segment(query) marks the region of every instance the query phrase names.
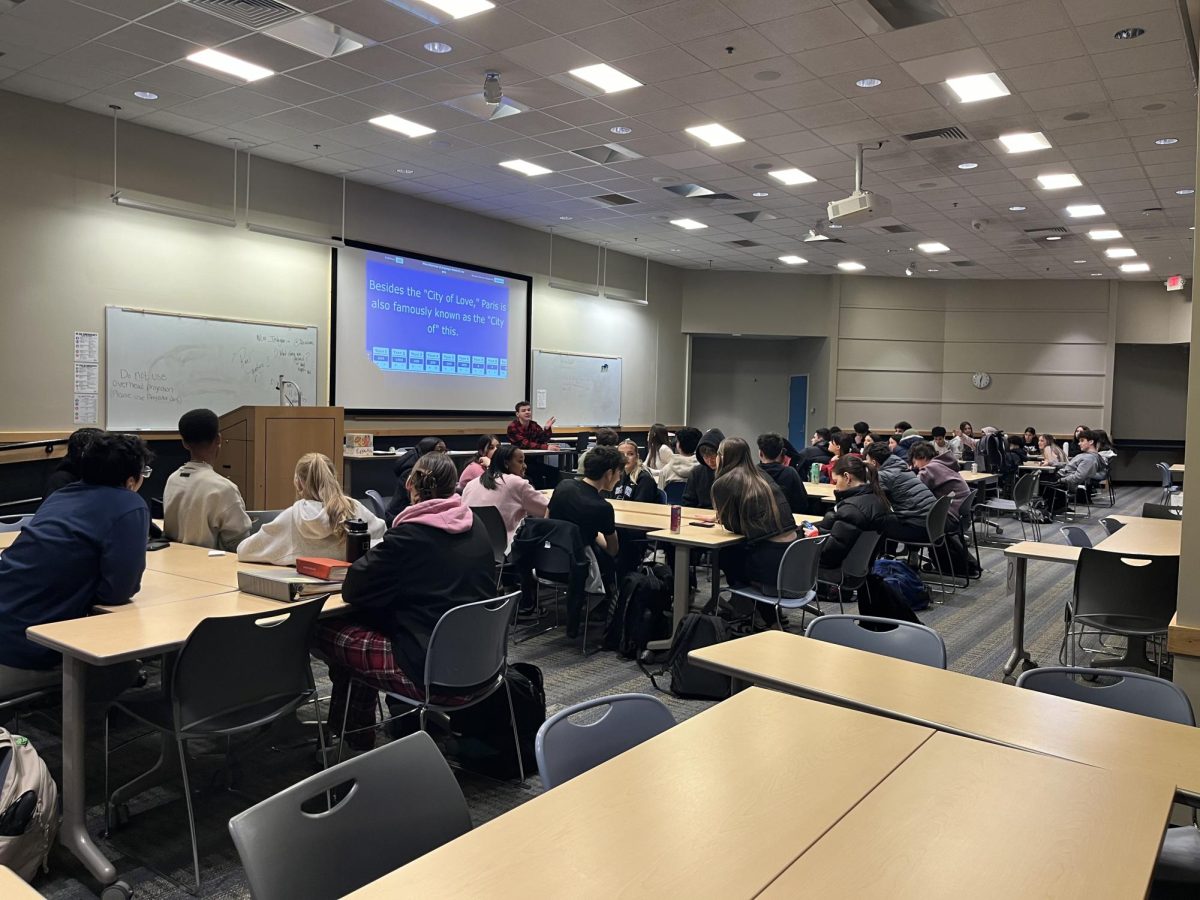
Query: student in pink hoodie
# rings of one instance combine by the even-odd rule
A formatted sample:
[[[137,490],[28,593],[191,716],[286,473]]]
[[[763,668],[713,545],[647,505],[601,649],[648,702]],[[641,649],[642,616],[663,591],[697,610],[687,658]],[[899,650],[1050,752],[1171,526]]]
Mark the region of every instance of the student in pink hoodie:
[[[523,449],[507,444],[494,453],[490,467],[478,478],[468,483],[462,490],[463,501],[470,507],[492,506],[497,508],[506,527],[508,546],[512,543],[513,537],[521,522],[528,516],[546,517],[549,498],[532,486],[526,478],[527,468]]]
[[[500,445],[498,438],[494,435],[482,435],[478,440],[476,456],[468,464],[460,475],[457,484],[460,494],[468,483],[480,477],[489,467],[493,456]]]
[[[316,653],[328,662],[332,686],[329,721],[332,729],[341,728],[347,682],[357,677],[351,692],[347,732],[360,728],[369,729],[348,737],[348,744],[357,750],[373,747],[377,689],[415,698],[423,695],[425,658],[432,630],[443,613],[456,606],[495,597],[495,565],[486,529],[456,493],[457,470],[447,454],[430,453],[417,460],[406,483],[412,503],[399,514],[381,541],[353,564],[345,580],[341,596],[353,610],[350,615],[324,621],[315,633]]]

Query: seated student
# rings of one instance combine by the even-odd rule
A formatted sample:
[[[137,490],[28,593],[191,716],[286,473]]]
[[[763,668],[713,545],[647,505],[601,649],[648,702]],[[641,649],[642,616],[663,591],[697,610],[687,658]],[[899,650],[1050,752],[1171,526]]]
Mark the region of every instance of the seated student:
[[[641,464],[638,447],[633,440],[627,439],[620,442],[618,449],[622,455],[623,465],[620,479],[612,492],[613,498],[641,502],[660,503],[659,491],[656,481],[647,468]]]
[[[972,424],[968,421],[963,421],[954,433],[951,443],[954,449],[956,458],[962,461],[971,462],[974,458],[974,453],[976,442]]]
[[[1075,434],[1081,451],[1057,470],[1057,478],[1044,484],[1043,495],[1048,512],[1052,515],[1075,495],[1079,486],[1089,486],[1090,479],[1101,469],[1102,460],[1095,447],[1096,440],[1095,433],[1090,429],[1085,428]]]
[[[714,519],[728,530],[747,537],[746,543],[724,548],[718,560],[730,587],[753,585],[773,595],[776,590],[779,564],[788,545],[796,539],[796,527],[791,508],[780,487],[763,473],[753,458],[747,442],[740,438],[727,438],[719,445],[717,477],[712,486]]]
[[[584,478],[564,480],[555,487],[548,509],[549,517],[573,523],[579,528],[583,546],[592,549],[600,569],[601,576],[607,592],[615,586],[616,565],[614,561],[620,550],[613,507],[601,494],[611,491],[620,480],[623,470],[623,457],[616,447],[599,445],[586,454]],[[574,622],[569,621],[567,631],[571,635]]]
[[[861,534],[867,531],[883,533],[890,519],[888,501],[882,489],[877,470],[859,457],[847,454],[835,464],[832,475],[833,479],[835,504],[816,527],[819,533],[829,535],[821,551],[820,568],[826,571],[838,570]]]
[[[139,590],[145,563],[149,510],[137,492],[149,473],[150,453],[139,436],[100,433],[93,436],[80,461],[80,480],[64,487],[45,500],[8,549],[0,557],[0,698],[11,697],[59,682],[60,654],[26,639],[25,630],[31,626],[87,616],[95,605],[126,605]],[[136,674],[136,665],[99,676],[112,686],[111,697],[128,685]]]
[[[1056,443],[1053,435],[1047,433],[1039,436],[1038,441],[1039,453],[1041,457],[1040,461],[1045,464],[1050,465],[1056,465],[1066,462],[1066,458],[1061,447]]]
[[[811,471],[811,464],[824,465],[832,459],[832,453],[828,447],[831,440],[831,430],[827,428],[817,428],[810,439],[810,446],[805,449],[798,460],[793,463],[799,468],[802,473],[807,474]]]
[[[496,596],[493,552],[485,529],[454,490],[458,472],[448,455],[430,452],[416,461],[406,483],[411,499],[385,537],[352,565],[343,585],[342,597],[352,610],[349,615],[323,619],[315,634],[315,652],[328,663],[331,683],[329,723],[334,730],[341,727],[347,684],[353,679],[346,731],[370,727],[374,722],[378,689],[413,698],[423,697],[425,658],[432,631],[443,613],[457,606]],[[374,729],[350,735],[346,742],[354,749],[368,749],[374,745]]]
[[[470,507],[492,506],[498,510],[505,524],[509,547],[517,529],[526,516],[545,517],[550,499],[532,486],[525,476],[527,470],[524,451],[510,444],[499,447],[491,458],[491,464],[479,478],[467,483],[462,492],[463,501]]]
[[[884,531],[888,539],[902,543],[913,542],[927,542],[929,538],[926,526],[926,518],[935,501],[932,493],[910,469],[904,460],[892,453],[884,444],[877,442],[867,450],[865,461],[876,469],[879,481],[888,499],[892,514]]]
[[[657,477],[659,487],[665,489],[667,484],[678,482],[686,482],[692,470],[698,463],[696,450],[702,436],[699,429],[688,426],[680,429],[676,435],[675,452],[666,462]]]
[[[971,490],[958,471],[957,464],[949,450],[939,453],[935,445],[927,442],[922,442],[913,446],[909,453],[909,459],[919,478],[930,489],[936,500],[948,494],[953,498],[950,509],[950,517],[957,520],[963,504],[967,499]]]
[[[895,427],[899,454],[903,459],[907,459],[909,449],[917,443],[924,441],[924,437],[907,421],[902,421],[897,423]]]
[[[410,475],[417,461],[425,455],[434,452],[445,453],[446,445],[439,437],[429,436],[421,439],[416,446],[403,454],[398,460],[394,468],[394,472],[397,478],[396,486],[385,512],[385,520],[390,526],[398,514],[406,508],[410,501],[410,494],[406,487]]]
[[[832,454],[830,461],[820,467],[820,474],[822,483],[830,483],[832,468],[836,461],[843,456],[852,454],[855,450],[854,440],[851,435],[840,434],[837,440],[831,440],[828,446]]]
[[[959,467],[958,458],[955,454],[953,443],[947,440],[947,431],[945,427],[941,426],[935,426],[931,431],[932,438],[929,442],[934,446],[937,451],[939,456],[949,452],[950,458],[953,461],[956,471]]]
[[[1025,443],[1023,435],[1008,435],[1004,452],[998,474],[1002,489],[1010,493],[1020,473],[1020,466],[1026,463]]]
[[[1073,457],[1082,451],[1079,442],[1080,433],[1086,430],[1091,430],[1089,426],[1083,425],[1078,425],[1074,431],[1072,439],[1068,443],[1068,459]]]
[[[78,429],[72,433],[68,439],[66,455],[63,460],[47,478],[43,488],[43,500],[62,487],[80,480],[80,469],[84,452],[93,438],[105,432],[97,428],[88,427]]]
[[[655,424],[650,427],[647,436],[647,449],[645,463],[646,470],[657,480],[661,471],[674,455],[671,446],[670,436],[665,424]]]
[[[779,486],[793,514],[805,514],[809,512],[809,499],[801,476],[794,468],[784,465],[781,459],[784,453],[784,439],[776,432],[761,434],[757,439],[760,469]]]
[[[1039,454],[1038,439],[1039,435],[1035,428],[1028,426],[1023,433],[1023,449],[1027,456],[1034,456]]]
[[[189,451],[190,460],[169,476],[164,489],[164,534],[170,541],[233,552],[250,533],[252,525],[237,486],[214,470],[214,464],[219,456],[222,442],[217,415],[209,409],[195,409],[184,414],[179,420],[178,428],[183,445]]]
[[[720,429],[711,429],[706,431],[698,443],[695,455],[698,462],[689,475],[682,498],[684,506],[712,509],[711,486],[715,478],[718,447],[725,437]]]
[[[510,443],[522,449],[547,449],[553,438],[553,426],[556,421],[555,417],[548,418],[544,428],[533,420],[531,404],[525,399],[514,405],[515,417],[507,427],[507,436]]]
[[[463,470],[458,479],[457,486],[460,493],[467,483],[478,478],[488,467],[493,456],[499,445],[499,439],[494,435],[483,435],[478,439],[476,454]]]
[[[347,496],[342,490],[330,459],[322,453],[308,453],[301,457],[295,468],[294,483],[299,500],[242,542],[237,549],[239,560],[250,562],[287,566],[294,565],[297,557],[345,559],[346,521],[356,518],[366,523],[372,544],[378,543],[388,526],[358,501]]]
[[[865,444],[865,440],[870,433],[870,428],[868,423],[864,421],[858,421],[853,426],[855,447],[858,452],[861,452]]]
[[[580,456],[577,469],[578,474],[585,471],[584,464],[588,455],[594,447],[599,446],[617,447],[620,441],[619,433],[614,429],[606,427],[597,428],[595,445]]]

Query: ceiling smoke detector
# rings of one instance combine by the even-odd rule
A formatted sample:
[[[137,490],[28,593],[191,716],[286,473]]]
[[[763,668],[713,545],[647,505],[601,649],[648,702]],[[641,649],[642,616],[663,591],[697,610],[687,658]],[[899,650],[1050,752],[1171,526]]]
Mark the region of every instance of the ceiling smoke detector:
[[[500,81],[500,76],[498,72],[490,71],[485,74],[483,89],[483,96],[486,103],[493,106],[499,105],[503,99],[503,93]]]

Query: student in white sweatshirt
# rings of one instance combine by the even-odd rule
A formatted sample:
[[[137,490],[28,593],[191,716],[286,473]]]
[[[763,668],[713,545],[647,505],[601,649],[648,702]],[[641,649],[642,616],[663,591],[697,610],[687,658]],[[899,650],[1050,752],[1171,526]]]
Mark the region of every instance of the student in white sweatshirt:
[[[651,475],[657,480],[661,472],[674,455],[671,445],[670,435],[665,425],[659,424],[653,424],[647,433],[647,450],[644,465]]]
[[[292,566],[297,557],[311,557],[343,559],[345,555],[346,521],[356,518],[366,522],[372,545],[381,540],[386,530],[384,521],[368,511],[364,505],[344,494],[328,457],[318,453],[308,453],[298,461],[293,482],[300,499],[253,535],[244,540],[238,548],[238,557],[242,561]]]
[[[217,415],[207,408],[187,411],[179,420],[178,427],[182,443],[189,452],[190,460],[168,477],[164,491],[164,534],[170,541],[233,552],[250,531],[252,526],[236,484],[214,471],[214,464],[219,456],[222,442]]]

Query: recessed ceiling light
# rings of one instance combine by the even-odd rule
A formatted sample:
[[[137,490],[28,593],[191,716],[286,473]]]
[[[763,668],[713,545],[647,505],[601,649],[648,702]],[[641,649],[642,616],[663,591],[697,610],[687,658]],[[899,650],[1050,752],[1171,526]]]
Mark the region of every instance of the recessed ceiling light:
[[[232,75],[248,82],[257,81],[275,74],[272,70],[237,58],[228,54],[212,49],[205,49],[187,56],[187,60],[196,64]]]
[[[837,263],[837,268],[843,271],[860,271],[865,270],[866,266],[860,263],[853,261],[844,261]]]
[[[948,252],[950,248],[942,242],[924,242],[917,245],[918,249],[923,252],[929,254]]]
[[[558,217],[560,221],[569,221],[573,220],[574,217],[570,216],[560,216]]]
[[[369,123],[389,130],[398,132],[408,137],[419,137],[434,133],[435,130],[395,115],[388,114],[370,119]]]
[[[930,268],[925,271],[928,273],[936,273],[940,271],[939,269],[935,268]]]
[[[797,168],[789,168],[787,169],[774,170],[767,173],[772,177],[784,184],[789,186],[815,182],[817,179]]]
[[[694,230],[706,228],[709,226],[695,220],[687,218],[672,220],[669,223],[685,230]]]
[[[159,94],[149,91],[140,90],[133,92],[133,96],[142,100],[151,101],[159,99]]]
[[[462,18],[493,8],[495,4],[487,0],[421,0],[426,4],[434,7],[450,15],[455,19]]]
[[[1145,34],[1145,29],[1136,26],[1121,29],[1114,33],[1114,39],[1121,40],[1128,40],[1137,38]]]
[[[778,260],[788,265],[796,265],[805,264],[808,262],[805,258],[795,255],[786,255],[778,257]]]
[[[1118,239],[1122,237],[1122,233],[1116,229],[1093,229],[1086,234],[1090,239],[1100,241]]]
[[[1021,153],[1051,148],[1051,144],[1042,132],[1033,132],[1031,133],[1015,133],[999,136],[999,140],[1009,154]]]
[[[753,197],[757,198],[761,198],[769,196],[769,193],[765,191],[756,191],[752,193]]]
[[[965,162],[963,163],[959,163],[957,167],[962,170],[969,170],[974,169],[978,167],[978,163],[970,162]]]
[[[1171,145],[1178,143],[1178,138],[1161,138],[1154,141],[1155,144],[1160,146]]]
[[[642,84],[631,77],[613,67],[606,64],[598,64],[570,70],[569,74],[598,88],[607,93],[612,93],[642,86]]]
[[[446,43],[438,41],[428,41],[422,47],[427,51],[436,54],[444,54],[449,53],[453,50],[452,46]]]
[[[1102,277],[1103,273],[1098,272],[1089,273],[1091,277]]]
[[[1075,264],[1085,264],[1087,260],[1073,260],[1074,265]]]
[[[1194,189],[1187,188],[1181,189],[1175,191],[1176,194],[1182,196],[1191,195],[1195,193]]]
[[[527,176],[532,177],[551,173],[552,170],[536,164],[520,159],[515,159],[504,161],[499,163],[500,166],[516,171]]]
[[[681,250],[678,248],[670,248],[670,252],[678,253]]]
[[[1054,235],[1046,237],[1046,241],[1058,241],[1062,239],[1061,236]]]
[[[1115,259],[1136,257],[1137,253],[1133,248],[1122,247],[1106,248],[1105,255],[1109,258]]]
[[[1072,218],[1080,218],[1098,216],[1106,214],[1103,207],[1097,204],[1080,204],[1076,205],[1071,205],[1066,208],[1067,215]]]
[[[1052,190],[1062,189],[1081,186],[1081,181],[1074,173],[1059,173],[1057,174],[1050,174],[1038,175],[1036,179],[1043,189]]]
[[[1019,212],[1027,210],[1025,206],[1016,205],[1008,207],[1009,211]]]
[[[703,141],[711,147],[719,147],[744,142],[744,138],[718,123],[711,123],[705,125],[686,128],[686,132]]]
[[[945,83],[957,96],[960,102],[969,103],[1010,95],[1010,92],[996,73],[981,74],[948,79]]]
[[[619,135],[626,135],[631,133],[633,129],[628,126],[617,125],[610,128],[611,133]]]
[[[856,81],[856,85],[861,88],[873,88],[881,85],[882,81],[878,78],[868,77]]]
[[[408,175],[414,174],[414,170],[410,168],[399,168],[395,170],[397,174]]]
[[[1120,265],[1120,271],[1129,273],[1138,272],[1146,272],[1150,270],[1150,265],[1145,262],[1134,262]]]

